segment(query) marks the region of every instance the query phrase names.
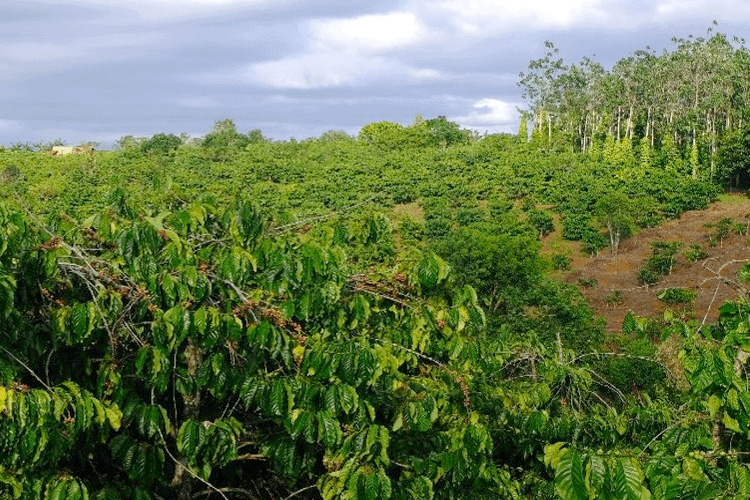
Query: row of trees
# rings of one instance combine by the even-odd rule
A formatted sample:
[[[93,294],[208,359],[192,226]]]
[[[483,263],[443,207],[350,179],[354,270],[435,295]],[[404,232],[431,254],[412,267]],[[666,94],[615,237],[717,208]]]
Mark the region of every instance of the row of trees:
[[[599,63],[589,58],[570,65],[565,63],[552,43],[546,41],[547,53],[544,58],[532,61],[527,72],[521,74],[519,84],[529,105],[528,117],[534,121],[534,132],[552,142],[554,136],[572,142],[580,150],[584,152],[608,134],[616,139],[645,139],[653,148],[669,136],[678,146],[702,144],[713,157],[720,139],[725,133],[742,128],[747,119],[747,110],[750,105],[750,52],[742,39],[729,37],[709,29],[706,37],[674,38],[675,48],[658,54],[648,47],[618,61],[608,71]]]

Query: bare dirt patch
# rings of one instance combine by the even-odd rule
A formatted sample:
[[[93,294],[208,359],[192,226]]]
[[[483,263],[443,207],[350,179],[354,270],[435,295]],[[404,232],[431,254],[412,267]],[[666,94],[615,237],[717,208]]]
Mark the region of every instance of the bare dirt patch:
[[[750,212],[750,200],[740,195],[725,196],[705,210],[685,212],[679,219],[665,222],[659,227],[642,230],[636,235],[621,243],[618,255],[611,256],[606,250],[596,257],[588,258],[573,258],[571,271],[564,274],[563,280],[577,285],[580,279],[595,279],[597,286],[580,288],[597,313],[606,319],[608,331],[619,331],[625,316],[631,310],[639,316],[650,316],[659,315],[670,306],[673,310],[682,308],[667,305],[657,299],[659,291],[671,287],[680,287],[696,291],[698,295],[694,302],[694,310],[681,311],[687,317],[693,315],[700,320],[712,321],[718,319],[718,309],[724,301],[736,299],[740,292],[728,280],[736,281],[738,271],[745,261],[750,260],[750,248],[747,235],[740,235],[733,232],[720,246],[709,247],[707,236],[711,231],[704,224],[717,222],[723,218],[731,218],[738,222],[746,222],[745,215]],[[638,286],[638,271],[651,253],[651,243],[656,241],[676,241],[684,243],[672,273],[664,277],[655,285],[648,287]],[[684,250],[692,243],[701,244],[708,251],[708,260],[689,263],[683,256]],[[623,301],[615,305],[607,304],[606,297],[619,290]]]

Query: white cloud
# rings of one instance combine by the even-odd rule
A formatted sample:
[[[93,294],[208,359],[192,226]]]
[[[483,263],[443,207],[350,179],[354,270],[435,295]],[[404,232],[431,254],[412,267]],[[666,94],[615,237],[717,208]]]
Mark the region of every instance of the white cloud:
[[[610,23],[616,20],[617,16],[613,15],[616,10],[604,0],[527,0],[523,1],[513,0],[441,0],[434,2],[423,0],[415,0],[413,6],[421,11],[432,13],[435,19],[453,26],[466,35],[475,36],[491,36],[498,33],[512,31],[530,31],[536,29],[557,29],[583,25],[591,27]]]
[[[492,98],[484,98],[473,103],[473,110],[467,115],[451,118],[451,120],[455,121],[466,128],[475,129],[481,132],[513,132],[518,120],[518,112],[515,104],[501,100]]]
[[[365,58],[357,56],[334,53],[309,53],[273,61],[268,61],[253,65],[248,72],[249,79],[263,85],[278,88],[303,89],[335,87],[345,85],[361,83],[384,69],[385,64],[381,58]]]
[[[313,52],[278,60],[259,63],[250,67],[246,76],[250,81],[266,86],[277,88],[300,89],[327,88],[347,86],[356,86],[385,81],[395,81],[401,83],[411,83],[440,78],[440,73],[430,69],[412,67],[394,59],[377,56],[367,56],[335,52]]]
[[[385,81],[407,84],[443,78],[442,74],[434,69],[417,67],[402,62],[397,54],[398,50],[422,42],[429,34],[427,27],[412,12],[393,12],[389,13],[337,19],[316,19],[307,22],[306,29],[309,38],[305,52],[294,56],[253,64],[245,75],[252,82],[275,88],[304,89],[356,86]]]
[[[750,19],[750,11],[746,0],[716,0],[709,2],[702,0],[661,0],[656,5],[654,10],[660,19],[666,21],[689,17],[693,18],[704,17],[707,21],[710,19],[716,19],[731,22],[737,22]]]
[[[413,79],[418,80],[437,80],[443,78],[443,74],[436,70],[427,68],[413,68],[409,70],[409,74]]]
[[[310,29],[313,37],[312,46],[314,50],[334,50],[355,53],[374,53],[394,50],[417,43],[427,35],[427,29],[412,12],[396,12],[386,14],[367,15],[351,18],[324,20],[314,20],[310,22]]]

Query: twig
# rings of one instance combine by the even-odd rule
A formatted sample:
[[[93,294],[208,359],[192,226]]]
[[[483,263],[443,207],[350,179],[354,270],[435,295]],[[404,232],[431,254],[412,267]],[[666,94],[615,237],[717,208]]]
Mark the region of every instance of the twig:
[[[712,306],[716,298],[721,285],[721,283],[718,283],[711,301],[708,307],[701,323],[699,327],[697,328],[696,333],[700,332],[703,327],[704,326],[707,319]]]
[[[180,461],[172,454],[167,445],[161,429],[159,429],[159,434],[162,440],[163,447],[168,456],[174,461],[177,467],[180,467],[188,472],[192,476],[204,484],[212,490],[216,492],[225,500],[229,500],[223,492],[212,484],[198,475],[194,472],[186,465]]]
[[[317,488],[317,484],[314,484],[298,490],[283,499],[284,500],[289,500],[293,498],[306,491],[308,491],[312,489]]]
[[[50,392],[52,392],[52,388],[43,381],[31,368],[18,358],[14,354],[0,344],[0,348],[9,356],[22,366],[40,383]]]

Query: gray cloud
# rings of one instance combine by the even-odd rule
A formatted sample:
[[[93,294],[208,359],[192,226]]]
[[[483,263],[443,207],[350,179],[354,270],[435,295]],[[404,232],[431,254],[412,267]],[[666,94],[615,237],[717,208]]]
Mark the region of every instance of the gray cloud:
[[[95,140],[110,143],[124,134],[149,135],[158,132],[205,134],[216,120],[230,117],[244,131],[259,127],[272,138],[309,137],[333,128],[355,133],[365,123],[384,119],[409,124],[418,113],[427,117],[444,115],[478,131],[514,131],[517,122],[516,107],[522,104],[516,78],[530,60],[544,55],[544,39],[553,40],[568,63],[593,54],[606,65],[648,44],[658,50],[670,46],[671,36],[702,35],[715,17],[719,20],[719,30],[732,35],[749,36],[750,11],[741,0],[669,0],[649,1],[560,0],[389,0],[378,2],[359,0],[129,0],[28,0],[0,5],[0,143],[62,139],[68,142]]]

